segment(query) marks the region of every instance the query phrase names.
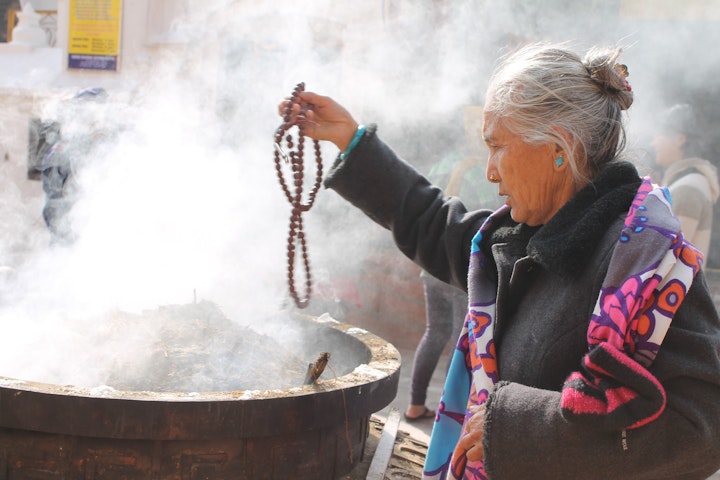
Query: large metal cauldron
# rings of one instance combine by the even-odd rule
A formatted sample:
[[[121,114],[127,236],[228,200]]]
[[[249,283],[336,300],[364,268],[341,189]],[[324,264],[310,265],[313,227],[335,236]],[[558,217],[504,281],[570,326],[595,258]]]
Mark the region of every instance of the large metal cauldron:
[[[36,383],[0,377],[0,479],[126,480],[297,479],[334,479],[351,471],[361,461],[368,432],[370,415],[388,405],[396,395],[401,357],[393,346],[375,335],[349,325],[307,317],[297,317],[331,355],[357,365],[349,373],[314,384],[276,390],[236,391],[204,393],[173,393],[105,391]]]

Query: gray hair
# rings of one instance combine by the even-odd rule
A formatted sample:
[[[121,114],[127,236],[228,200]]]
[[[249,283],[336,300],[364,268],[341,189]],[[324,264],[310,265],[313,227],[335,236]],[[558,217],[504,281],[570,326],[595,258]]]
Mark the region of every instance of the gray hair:
[[[618,48],[593,48],[583,58],[559,45],[534,44],[525,47],[510,56],[498,67],[490,80],[487,92],[485,110],[492,113],[512,132],[532,144],[549,142],[558,144],[564,152],[577,184],[585,184],[621,153],[625,146],[626,138],[622,118],[622,111],[628,109],[633,101],[633,94],[626,79],[628,67],[615,63],[622,50]]]

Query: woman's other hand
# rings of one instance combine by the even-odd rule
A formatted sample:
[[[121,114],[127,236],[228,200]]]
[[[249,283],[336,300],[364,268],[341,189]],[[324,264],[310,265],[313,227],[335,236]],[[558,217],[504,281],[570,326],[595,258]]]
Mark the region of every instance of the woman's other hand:
[[[303,124],[303,134],[315,140],[323,140],[332,142],[343,152],[351,141],[358,127],[357,123],[346,109],[329,97],[316,94],[312,92],[301,92],[293,104],[290,117],[291,123]],[[282,117],[291,99],[287,98],[279,106],[279,112]]]
[[[463,433],[457,447],[466,452],[467,460],[474,462],[483,460],[484,455],[482,443],[484,429],[485,405],[482,405],[469,407],[471,417],[467,421],[463,429]]]

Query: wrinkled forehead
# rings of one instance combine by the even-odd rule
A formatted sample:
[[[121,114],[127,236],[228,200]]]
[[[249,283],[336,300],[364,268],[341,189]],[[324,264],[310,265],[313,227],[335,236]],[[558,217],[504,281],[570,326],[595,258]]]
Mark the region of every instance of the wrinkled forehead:
[[[482,116],[482,134],[485,139],[492,135],[497,129],[500,122],[500,119],[496,111],[484,109]]]

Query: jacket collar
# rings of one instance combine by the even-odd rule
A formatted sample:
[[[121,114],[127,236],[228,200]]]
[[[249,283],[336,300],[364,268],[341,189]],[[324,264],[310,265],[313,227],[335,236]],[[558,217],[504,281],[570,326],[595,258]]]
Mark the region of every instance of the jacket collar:
[[[641,180],[634,166],[626,162],[617,162],[610,165],[597,175],[594,181],[574,195],[557,213],[548,223],[540,227],[532,227],[512,221],[509,214],[493,233],[488,237],[487,253],[493,244],[508,243],[511,250],[517,253],[518,257],[526,255],[545,268],[562,276],[573,276],[582,272],[609,226],[620,216],[627,213],[640,184]]]

